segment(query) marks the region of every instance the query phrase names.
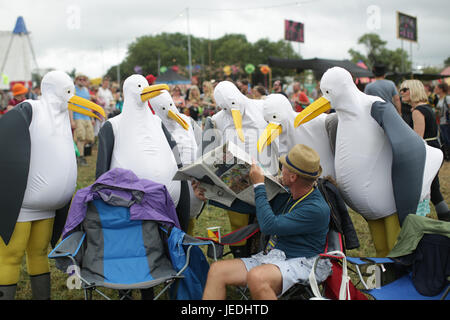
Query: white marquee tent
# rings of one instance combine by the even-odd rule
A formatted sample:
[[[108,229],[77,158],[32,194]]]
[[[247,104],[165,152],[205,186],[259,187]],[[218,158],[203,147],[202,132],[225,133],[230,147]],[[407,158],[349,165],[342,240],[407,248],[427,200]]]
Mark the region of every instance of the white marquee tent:
[[[35,56],[29,33],[25,25],[23,17],[19,16],[16,21],[13,31],[0,31],[0,89],[10,89],[10,86],[17,82],[22,82],[26,87],[31,87],[32,83],[32,78],[33,62],[36,69],[37,65]]]

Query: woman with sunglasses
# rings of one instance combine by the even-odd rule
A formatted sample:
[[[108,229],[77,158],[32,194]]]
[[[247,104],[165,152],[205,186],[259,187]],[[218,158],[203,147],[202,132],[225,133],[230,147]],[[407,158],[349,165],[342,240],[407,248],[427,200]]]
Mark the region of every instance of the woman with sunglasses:
[[[409,104],[411,108],[413,124],[412,127],[414,131],[426,141],[429,146],[435,147],[440,149],[440,144],[438,138],[438,125],[436,121],[436,117],[434,112],[428,103],[428,98],[423,85],[419,80],[406,80],[401,83],[400,91],[402,102]],[[450,211],[440,191],[440,187],[438,173],[431,184],[431,201],[435,207],[439,220],[450,221]]]

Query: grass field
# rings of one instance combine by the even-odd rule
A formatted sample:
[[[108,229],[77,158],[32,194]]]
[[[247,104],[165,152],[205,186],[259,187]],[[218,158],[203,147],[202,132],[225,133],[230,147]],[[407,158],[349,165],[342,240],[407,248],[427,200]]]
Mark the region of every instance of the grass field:
[[[194,230],[195,236],[207,236],[206,228],[213,226],[222,226],[222,232],[227,234],[230,230],[229,222],[224,210],[208,206],[200,216],[196,223]],[[54,262],[50,261],[52,277],[52,300],[77,300],[84,299],[84,294],[82,290],[69,290],[66,285],[67,275],[54,267]],[[350,211],[350,214],[356,229],[359,239],[361,245],[359,249],[346,251],[348,256],[375,256],[375,251],[373,247],[372,240],[365,220],[357,213]],[[88,186],[94,182],[95,176],[96,148],[94,147],[91,156],[87,157],[88,166],[84,167],[79,167],[77,185],[77,189],[83,188]],[[17,291],[16,299],[31,299],[31,289],[29,279],[26,270],[25,258],[24,260],[20,280]],[[448,204],[450,204],[450,162],[445,162],[442,167],[439,174],[441,187],[441,191]],[[228,297],[233,299],[238,298],[233,291],[228,291]],[[432,205],[432,207],[431,218],[437,218]],[[108,293],[117,298],[117,293],[106,290]],[[94,299],[104,299],[100,296],[94,293]],[[134,297],[138,300],[139,294],[134,292]],[[224,251],[229,251],[226,247]]]

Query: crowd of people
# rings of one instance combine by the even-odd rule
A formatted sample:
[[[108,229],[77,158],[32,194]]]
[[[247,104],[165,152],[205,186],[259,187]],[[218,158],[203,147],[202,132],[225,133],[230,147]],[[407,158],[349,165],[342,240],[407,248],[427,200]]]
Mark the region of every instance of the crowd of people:
[[[170,85],[171,89],[171,95],[177,107],[180,112],[191,117],[196,121],[202,123],[206,117],[211,116],[220,111],[220,106],[217,106],[213,95],[214,89],[219,81],[211,80],[204,80],[200,87],[198,78],[194,76],[190,85]],[[265,99],[266,96],[272,93],[280,93],[286,96],[291,103],[295,111],[299,112],[313,101],[319,97],[320,90],[317,85],[311,92],[307,91],[304,85],[297,81],[283,85],[282,80],[275,80],[270,90],[260,83],[253,85],[246,79],[239,79],[235,81],[228,78],[227,81],[232,81],[245,96],[251,99]]]
[[[213,93],[215,87],[219,81],[211,80],[204,80],[200,86],[198,77],[194,76],[190,85],[169,85],[171,95],[179,111],[195,120],[201,125],[206,117],[211,116],[220,111],[220,106],[216,105]],[[304,84],[296,80],[284,84],[280,78],[274,81],[270,90],[260,83],[253,85],[246,78],[233,81],[242,93],[250,99],[264,99],[270,93],[280,93],[287,97],[295,112],[300,112],[313,101],[321,95],[319,81],[312,90],[307,90]],[[423,88],[427,97],[427,103],[431,109],[438,129],[437,140],[444,154],[445,160],[450,161],[450,130],[449,109],[450,97],[447,83],[442,80],[423,82]],[[121,112],[123,104],[123,99],[119,83],[112,81],[107,77],[103,78],[100,85],[92,85],[88,77],[80,73],[75,75],[76,94],[93,101],[104,108],[108,118],[113,117]],[[359,84],[359,88],[367,94],[379,96],[386,101],[392,102],[404,120],[413,128],[414,124],[412,111],[413,107],[406,101],[400,85],[396,86],[393,82],[385,79],[387,69],[381,65],[375,65],[373,71],[375,78],[369,84]],[[35,100],[40,98],[40,88],[38,84],[30,90],[21,83],[17,83],[8,91],[0,91],[0,116],[21,102],[27,99]],[[85,123],[86,130],[82,128],[77,114],[74,118],[71,112],[71,123],[78,149],[81,157],[80,164],[87,165],[84,156],[84,146],[93,143],[101,125],[100,120],[91,120],[91,125]],[[157,78],[150,74],[146,77],[150,84],[154,83]],[[80,116],[86,120],[86,116]]]
[[[170,85],[170,93],[178,109],[182,113],[191,117],[200,124],[204,123],[204,119],[220,111],[220,106],[216,105],[213,93],[215,87],[219,81],[211,80],[204,80],[200,86],[198,78],[194,76],[190,85]],[[307,90],[301,82],[295,80],[285,84],[280,78],[274,81],[270,90],[260,83],[253,85],[246,79],[239,79],[233,82],[246,97],[253,99],[264,99],[269,93],[280,93],[287,97],[291,103],[294,111],[299,112],[320,96],[320,84],[318,81],[312,90]],[[437,138],[444,153],[445,160],[450,160],[450,130],[449,109],[450,97],[448,93],[448,86],[446,82],[440,80],[436,81],[429,81],[423,84],[428,104],[434,114],[438,131]],[[104,108],[108,118],[115,116],[122,111],[123,101],[119,83],[111,81],[108,77],[103,78],[100,85],[92,85],[88,77],[80,73],[75,76],[75,80],[77,94],[96,103]],[[358,86],[367,94],[376,95],[387,101],[392,102],[404,120],[413,128],[413,114],[411,110],[412,106],[405,100],[400,88],[391,81],[385,79],[386,70],[384,66],[375,65],[373,69],[375,77],[372,82]],[[27,99],[36,100],[40,98],[40,89],[39,84],[29,89],[21,83],[15,83],[10,90],[0,90],[0,117],[18,104]],[[101,124],[99,120],[91,120],[92,130],[88,124],[86,130],[82,130],[76,114],[75,118],[71,117],[71,124],[80,154],[83,159],[83,141],[88,145],[94,142],[94,137],[98,134]],[[147,75],[148,84],[153,84],[157,77]],[[85,160],[80,160],[81,165],[85,165]],[[87,133],[88,137],[84,137]]]

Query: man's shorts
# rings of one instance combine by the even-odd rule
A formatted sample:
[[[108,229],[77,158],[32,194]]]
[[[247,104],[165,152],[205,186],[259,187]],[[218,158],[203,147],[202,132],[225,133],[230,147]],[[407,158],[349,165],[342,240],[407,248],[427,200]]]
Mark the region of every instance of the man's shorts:
[[[277,249],[273,249],[266,254],[265,256],[263,252],[255,254],[248,258],[241,258],[245,265],[247,270],[248,271],[257,266],[265,264],[272,264],[277,266],[281,273],[283,281],[282,286],[282,291],[280,295],[284,294],[289,288],[298,283],[306,285],[309,284],[309,275],[317,256],[309,258],[301,257],[297,258],[287,259],[283,251]],[[331,262],[327,259],[320,259],[317,264],[316,269],[316,279],[318,283],[325,281],[331,273],[332,267]]]
[[[74,135],[75,141],[79,142],[80,141],[84,141],[90,143],[94,142],[94,131],[92,123],[90,119],[88,120],[81,119],[77,119],[73,121],[75,121],[76,127],[74,133]]]

